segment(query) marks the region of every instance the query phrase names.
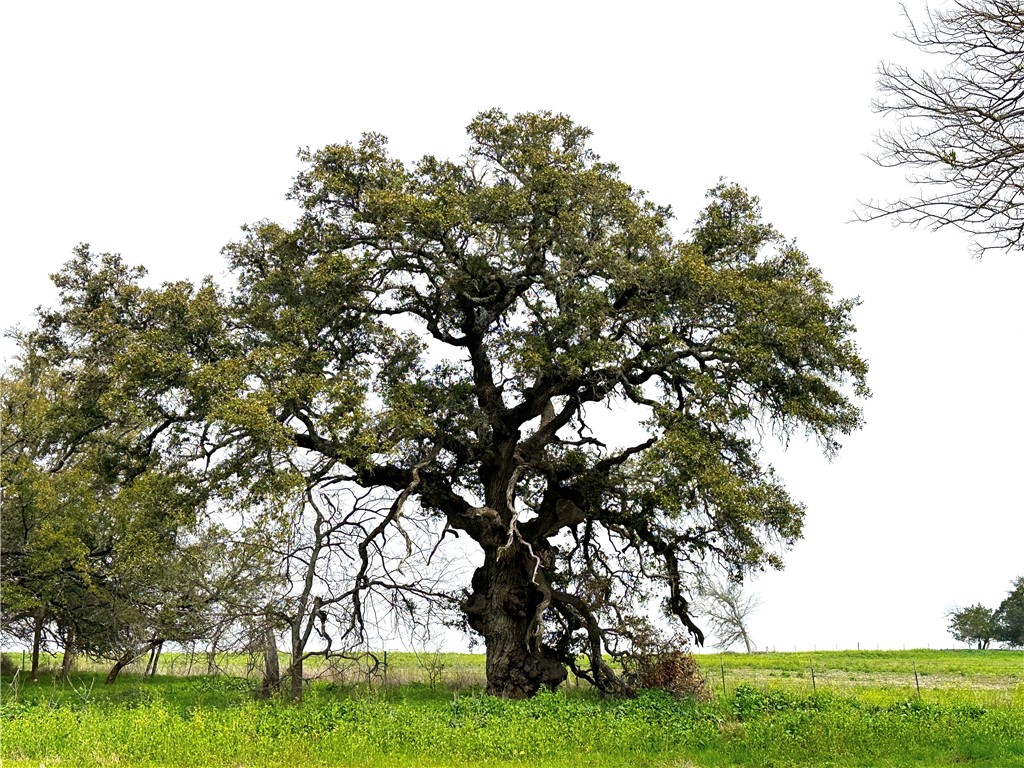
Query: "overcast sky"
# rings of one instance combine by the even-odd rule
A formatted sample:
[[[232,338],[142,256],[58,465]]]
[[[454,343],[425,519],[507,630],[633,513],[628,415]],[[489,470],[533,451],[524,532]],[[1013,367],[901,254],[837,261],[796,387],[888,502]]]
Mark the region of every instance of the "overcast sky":
[[[385,133],[396,156],[410,161],[425,153],[456,157],[466,148],[465,125],[482,109],[559,111],[592,128],[595,151],[621,167],[623,179],[676,210],[678,235],[683,235],[721,175],[760,196],[766,217],[807,252],[842,296],[860,296],[857,340],[871,366],[865,426],[830,464],[800,440],[771,457],[794,496],[808,504],[805,538],[788,554],[785,571],[763,575],[753,586],[763,602],[752,624],[754,639],[768,649],[952,647],[943,613],[954,603],[997,605],[1015,576],[1024,574],[1021,399],[1024,252],[972,260],[965,236],[849,222],[858,201],[905,192],[901,172],[878,169],[866,157],[880,123],[870,108],[879,60],[910,61],[912,51],[892,35],[904,26],[897,1],[700,3],[470,2],[109,3],[6,3],[0,13],[2,268],[0,326],[30,325],[34,307],[54,300],[47,274],[56,271],[80,241],[148,267],[155,281],[224,273],[219,251],[245,223],[266,217],[290,223],[295,212],[283,197],[297,168],[296,149],[355,139],[365,130]]]

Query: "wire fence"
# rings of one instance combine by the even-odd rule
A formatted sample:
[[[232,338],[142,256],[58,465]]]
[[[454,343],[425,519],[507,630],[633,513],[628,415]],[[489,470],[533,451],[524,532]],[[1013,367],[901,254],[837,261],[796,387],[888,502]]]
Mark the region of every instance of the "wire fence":
[[[778,688],[796,692],[832,691],[838,693],[863,689],[887,689],[922,696],[934,690],[971,689],[1013,693],[1024,685],[1024,651],[1004,650],[977,651],[920,649],[907,651],[825,651],[700,654],[695,657],[709,689],[714,695],[729,695],[742,685],[763,689]],[[398,651],[357,652],[329,658],[314,657],[304,661],[304,679],[375,688],[415,685],[458,691],[486,686],[485,657],[481,654],[446,653],[439,650]],[[150,667],[151,660],[141,656],[123,671],[138,676],[150,672],[164,676],[227,675],[257,682],[263,673],[263,660],[257,653],[210,653],[195,650],[166,652]],[[5,675],[16,671],[24,675],[31,664],[28,652],[4,652]],[[75,674],[105,673],[111,662],[79,658],[74,667]],[[58,674],[61,669],[61,653],[44,653],[39,662],[43,674]],[[590,688],[588,683],[569,674],[566,684],[573,689]],[[291,658],[280,653],[280,669],[287,670]]]

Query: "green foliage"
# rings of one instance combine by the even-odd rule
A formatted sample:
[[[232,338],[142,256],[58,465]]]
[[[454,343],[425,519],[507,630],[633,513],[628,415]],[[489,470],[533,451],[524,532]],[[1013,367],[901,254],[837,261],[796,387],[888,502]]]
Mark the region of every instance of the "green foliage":
[[[20,671],[20,667],[14,657],[14,654],[2,653],[0,656],[0,677],[12,677]]]
[[[1024,647],[1024,577],[1018,577],[1014,581],[1010,590],[997,609],[993,610],[978,604],[965,609],[956,609],[949,614],[950,622],[949,631],[958,641],[976,644],[978,648],[987,648],[991,640],[996,640],[1010,647]]]
[[[800,537],[803,511],[760,458],[746,431],[756,419],[785,435],[802,428],[833,452],[839,436],[860,426],[860,412],[850,396],[866,394],[864,363],[851,339],[853,300],[834,300],[829,284],[796,247],[761,219],[757,198],[725,182],[714,189],[689,241],[677,240],[669,230],[670,210],[646,199],[588,147],[589,131],[560,114],[509,115],[491,109],[469,124],[470,148],[460,163],[427,156],[409,167],[391,158],[381,135],[308,153],[292,193],[305,212],[293,230],[262,224],[229,249],[253,354],[283,363],[260,368],[262,390],[282,422],[294,414],[295,443],[354,469],[359,482],[403,490],[416,460],[431,464],[417,479],[420,503],[478,542],[490,555],[518,537],[543,567],[510,559],[507,570],[525,569],[556,627],[549,629],[562,663],[583,650],[600,682],[601,621],[629,623],[609,607],[639,604],[652,586],[615,578],[649,560],[657,566],[643,569],[668,595],[667,608],[700,637],[689,617],[679,565],[715,555],[737,573],[781,564],[775,547]],[[648,439],[624,446],[597,436],[586,409],[589,403],[629,402],[647,416]],[[336,413],[324,388],[339,385],[353,369],[367,391]],[[502,604],[487,595],[495,575],[479,572],[473,605]],[[469,622],[491,642],[488,611],[481,609]],[[575,627],[587,627],[590,638],[577,648],[570,639]],[[573,535],[575,547],[552,548],[549,537]],[[531,624],[515,642],[526,647],[541,628]],[[539,513],[529,525],[515,525],[522,508]],[[447,363],[429,365],[427,348]]]
[[[763,221],[758,199],[733,183],[716,185],[687,239],[672,233],[670,208],[649,201],[588,147],[590,131],[552,112],[514,115],[491,109],[470,122],[468,151],[457,162],[427,156],[410,165],[391,158],[379,134],[305,153],[291,195],[302,211],[293,227],[259,221],[224,249],[234,281],[222,291],[210,281],[145,287],[142,270],[82,245],[55,279],[61,300],[24,339],[25,363],[14,376],[51,376],[53,396],[23,410],[42,419],[24,431],[36,441],[24,457],[23,508],[41,523],[22,544],[26,575],[10,583],[12,604],[52,608],[44,576],[56,568],[98,607],[128,605],[128,615],[106,616],[121,640],[187,634],[174,620],[187,605],[167,588],[196,581],[182,577],[181,547],[202,537],[202,512],[225,509],[270,520],[286,501],[342,481],[360,486],[376,498],[412,497],[351,548],[361,561],[345,626],[361,631],[367,586],[410,599],[445,599],[451,589],[366,578],[369,557],[385,557],[375,542],[442,523],[478,543],[486,558],[465,604],[467,621],[490,647],[517,649],[492,689],[525,696],[563,679],[565,666],[585,653],[595,682],[615,688],[601,661],[608,642],[642,623],[624,611],[657,594],[698,640],[703,636],[689,615],[690,572],[713,558],[735,575],[781,564],[779,551],[801,536],[803,511],[763,460],[753,432],[767,427],[783,438],[804,431],[830,453],[860,424],[867,368],[852,339],[854,299],[841,299],[796,245]],[[593,406],[625,404],[647,434],[630,444],[600,430]],[[188,562],[198,562],[214,545],[193,548]],[[70,485],[63,497],[49,483]]]
[[[1013,647],[1024,647],[1024,577],[1019,577],[1013,582],[1013,587],[1006,598],[1002,601],[995,613],[999,640]]]
[[[996,612],[981,605],[977,604],[967,608],[954,610],[949,615],[949,633],[958,641],[977,645],[978,649],[987,648],[992,639],[996,638],[999,633],[996,617]]]
[[[223,546],[224,532],[201,515],[213,493],[225,493],[225,486],[200,482],[193,437],[195,405],[185,393],[191,390],[194,370],[216,353],[223,311],[212,287],[177,283],[150,290],[139,283],[145,271],[126,266],[118,255],[95,255],[83,244],[54,280],[61,294],[58,308],[41,312],[37,330],[16,335],[21,355],[3,374],[1,483],[3,491],[3,630],[28,641],[32,622],[41,617],[48,638],[74,650],[111,658],[130,656],[147,642],[188,640],[209,633],[210,605],[238,577]]]

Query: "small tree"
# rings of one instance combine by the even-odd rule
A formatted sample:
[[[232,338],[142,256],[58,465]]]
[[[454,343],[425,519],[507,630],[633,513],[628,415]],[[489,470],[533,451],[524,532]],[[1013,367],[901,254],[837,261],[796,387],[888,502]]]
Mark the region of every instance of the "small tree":
[[[915,72],[903,65],[884,63],[880,66],[876,111],[895,117],[896,127],[877,136],[879,152],[873,159],[881,166],[906,168],[908,179],[920,191],[892,202],[869,202],[860,215],[865,220],[891,216],[899,223],[925,224],[935,229],[951,226],[975,236],[976,251],[1024,248],[1024,105],[1024,8],[1019,0],[954,0],[945,11],[928,11],[922,23],[915,23],[908,13],[909,32],[902,37],[922,51],[944,60],[934,71]]]
[[[978,604],[965,608],[954,608],[948,615],[950,620],[949,632],[957,641],[975,645],[978,650],[988,648],[991,641],[996,638],[998,630],[994,611]]]
[[[1013,588],[995,612],[996,636],[999,641],[1014,647],[1024,646],[1024,577],[1018,577],[1013,583]]]
[[[749,617],[760,604],[760,598],[755,594],[744,593],[741,582],[733,580],[720,580],[710,576],[705,576],[698,581],[699,608],[703,613],[713,634],[717,637],[719,647],[724,649],[738,642],[742,641],[748,654],[757,649],[752,639],[748,628]]]
[[[143,271],[126,267],[116,255],[95,256],[81,245],[70,263],[54,279],[60,291],[60,307],[39,314],[39,327],[30,333],[12,333],[19,346],[19,357],[0,374],[0,490],[4,497],[0,544],[2,555],[0,630],[31,642],[35,677],[39,651],[46,638],[54,638],[64,647],[66,673],[76,652],[116,661],[107,681],[112,682],[126,665],[147,652],[154,671],[163,642],[191,642],[209,633],[214,606],[244,587],[262,582],[261,575],[234,568],[224,529],[209,523],[208,486],[199,484],[199,455],[180,446],[189,436],[183,402],[183,387],[192,358],[181,353],[195,339],[205,348],[213,334],[208,324],[193,325],[195,302],[184,312],[181,285],[150,291],[139,286]],[[229,498],[226,483],[219,484],[222,498]]]
[[[444,590],[453,574],[452,564],[422,544],[441,535],[425,520],[398,521],[406,500],[401,494],[389,496],[332,478],[323,483],[313,480],[296,498],[275,507],[268,506],[246,525],[246,548],[265,553],[272,561],[274,595],[255,631],[268,650],[276,628],[286,630],[290,662],[284,673],[288,698],[301,702],[305,661],[314,656],[347,658],[372,642],[376,625],[404,626],[423,604],[451,609],[453,600]]]
[[[693,697],[706,700],[711,694],[698,663],[690,650],[688,637],[680,633],[668,637],[651,627],[651,632],[643,632],[634,640],[632,649],[618,658],[624,672],[619,693],[631,696],[641,690],[662,690],[676,698]]]

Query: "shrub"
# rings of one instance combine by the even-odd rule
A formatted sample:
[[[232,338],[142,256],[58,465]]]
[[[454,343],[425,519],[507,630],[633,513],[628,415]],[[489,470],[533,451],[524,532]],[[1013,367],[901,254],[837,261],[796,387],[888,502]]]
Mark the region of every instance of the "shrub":
[[[650,690],[662,690],[676,698],[693,696],[699,699],[709,699],[709,692],[696,660],[688,650],[672,650],[663,653],[642,656],[638,659],[637,668],[640,688]]]
[[[10,654],[4,653],[0,655],[0,675],[5,676],[13,676],[19,672],[20,668],[18,664]]]
[[[676,698],[692,697],[702,700],[710,700],[710,692],[696,660],[691,652],[685,639],[676,636],[667,640],[657,638],[642,647],[635,648],[633,652],[623,658],[623,680],[633,692],[641,690],[661,690]]]

